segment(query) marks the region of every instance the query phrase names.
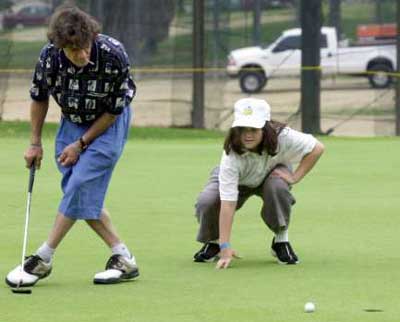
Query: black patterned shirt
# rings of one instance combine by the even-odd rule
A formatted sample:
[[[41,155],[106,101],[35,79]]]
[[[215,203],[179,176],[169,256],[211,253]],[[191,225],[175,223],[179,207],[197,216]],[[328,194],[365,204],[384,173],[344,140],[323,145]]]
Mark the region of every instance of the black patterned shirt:
[[[61,108],[63,116],[72,122],[80,124],[91,123],[105,112],[117,115],[122,113],[123,109],[129,105],[135,95],[136,87],[129,70],[130,66],[129,60],[123,45],[118,41],[108,36],[100,34],[96,38],[92,45],[90,63],[80,69],[67,59],[63,50],[57,48],[51,43],[46,45],[42,50],[34,73],[32,86],[30,90],[30,94],[33,100],[40,101],[47,100],[51,94]]]

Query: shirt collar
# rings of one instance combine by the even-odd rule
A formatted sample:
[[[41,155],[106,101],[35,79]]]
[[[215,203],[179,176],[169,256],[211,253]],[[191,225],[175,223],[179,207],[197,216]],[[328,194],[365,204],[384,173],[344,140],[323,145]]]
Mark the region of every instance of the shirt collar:
[[[251,156],[257,156],[259,157],[264,156],[268,153],[264,150],[261,152],[261,156],[258,152],[255,152],[247,150],[241,155],[244,156],[248,157]]]
[[[84,67],[87,68],[90,70],[92,70],[97,71],[98,69],[99,62],[98,47],[97,37],[96,37],[92,44],[90,61],[94,64],[89,64]]]

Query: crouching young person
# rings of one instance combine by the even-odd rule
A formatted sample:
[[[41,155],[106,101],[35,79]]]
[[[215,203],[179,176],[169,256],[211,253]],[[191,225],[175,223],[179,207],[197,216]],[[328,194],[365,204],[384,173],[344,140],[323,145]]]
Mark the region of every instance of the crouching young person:
[[[271,246],[271,252],[280,264],[299,264],[299,259],[289,241],[288,231],[291,213],[291,209],[296,201],[290,191],[292,185],[297,184],[315,165],[324,150],[324,145],[311,135],[299,132],[271,119],[270,107],[266,101],[252,98],[245,98],[237,101],[234,107],[234,121],[224,143],[224,149],[220,163],[212,172],[208,182],[198,198],[196,205],[196,214],[199,224],[197,241],[204,244],[194,256],[194,262],[203,262],[212,261],[219,257],[216,268],[227,268],[237,255],[230,242],[234,215],[236,210],[240,209],[248,198],[254,195],[261,197],[263,201],[261,212],[261,217],[270,230],[274,233]]]

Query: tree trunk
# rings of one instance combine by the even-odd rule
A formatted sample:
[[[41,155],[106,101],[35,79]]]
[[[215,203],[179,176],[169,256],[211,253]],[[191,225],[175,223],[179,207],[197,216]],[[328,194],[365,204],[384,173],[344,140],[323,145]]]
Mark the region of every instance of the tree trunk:
[[[294,22],[294,26],[297,27],[301,27],[301,1],[303,0],[295,0],[293,1],[294,7],[294,15],[295,13]]]
[[[52,0],[51,3],[52,8],[53,12],[54,12],[56,8],[62,4],[63,4],[64,1],[62,0]]]
[[[184,13],[184,8],[185,10],[184,5],[184,0],[178,0],[177,9],[178,7],[178,12],[180,13]]]
[[[328,25],[336,28],[337,36],[338,40],[342,39],[341,15],[341,0],[329,0],[329,18]]]
[[[139,16],[140,14],[139,1],[119,0],[117,6],[114,0],[103,0],[102,12],[105,13],[100,19],[103,24],[103,32],[106,34],[115,38],[123,43],[130,59],[136,66],[140,64],[139,50],[140,34],[140,21]]]
[[[261,10],[262,12],[261,4],[261,0],[253,0],[253,45],[258,46],[260,45],[261,41]]]
[[[89,0],[88,3],[88,10],[90,14],[94,17],[99,20],[104,14],[103,10],[104,6],[104,1],[102,0]]]
[[[213,0],[213,20],[212,18],[213,24],[213,40],[212,45],[213,53],[212,58],[213,56],[213,66],[216,70],[219,66],[218,67],[219,59],[219,44],[220,44],[222,40],[220,36],[220,4],[219,0]]]
[[[377,24],[381,24],[382,22],[382,5],[381,5],[383,0],[375,0],[375,21]]]
[[[302,0],[301,5],[302,51],[301,91],[302,130],[307,133],[317,134],[321,134],[320,123],[320,77],[321,73],[320,66],[320,44],[322,17],[322,11],[321,0]]]

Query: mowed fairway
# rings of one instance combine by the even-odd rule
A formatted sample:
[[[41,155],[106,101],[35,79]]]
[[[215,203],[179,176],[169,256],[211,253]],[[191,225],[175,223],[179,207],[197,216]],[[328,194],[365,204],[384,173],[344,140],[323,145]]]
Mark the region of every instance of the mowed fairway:
[[[110,252],[83,222],[78,222],[56,253],[52,275],[34,287],[32,295],[14,295],[4,283],[0,288],[0,322],[99,322],[245,322],[290,322],[313,321],[323,322],[398,321],[400,315],[399,298],[400,281],[399,226],[400,140],[395,138],[357,139],[321,138],[326,146],[326,153],[312,173],[292,189],[298,201],[293,212],[290,239],[302,262],[296,266],[279,266],[272,258],[269,251],[272,234],[266,229],[259,215],[260,200],[253,198],[236,215],[232,243],[243,258],[224,271],[216,271],[213,264],[194,264],[191,257],[199,247],[195,240],[197,226],[194,216],[194,201],[207,179],[209,171],[219,161],[223,137],[213,134],[197,140],[191,131],[180,130],[181,137],[171,130],[161,131],[161,138],[146,139],[145,129],[137,139],[133,133],[115,172],[106,202],[120,235],[136,255],[141,273],[140,279],[132,282],[109,286],[92,285],[92,278],[95,272],[102,270]],[[0,146],[0,218],[1,222],[0,247],[0,274],[2,279],[20,260],[28,178],[22,157],[29,136],[20,135],[14,130],[4,130],[5,125],[1,125]],[[54,218],[60,196],[59,175],[53,160],[53,141],[46,135],[43,167],[37,174],[33,194],[28,252],[34,251],[46,237]],[[316,313],[304,313],[303,308],[309,300],[316,304]],[[365,310],[383,310],[371,314]]]

